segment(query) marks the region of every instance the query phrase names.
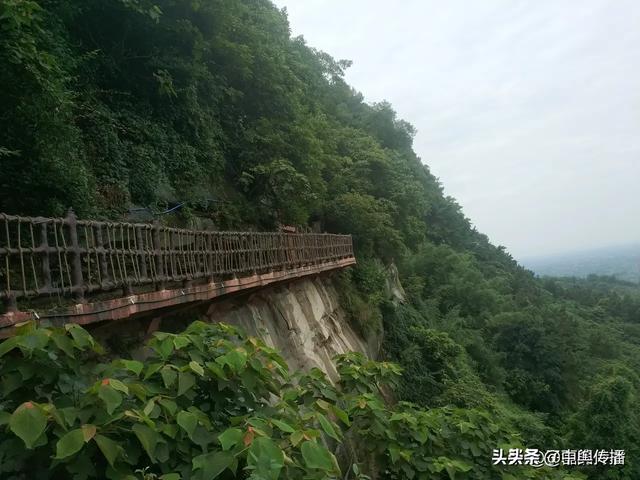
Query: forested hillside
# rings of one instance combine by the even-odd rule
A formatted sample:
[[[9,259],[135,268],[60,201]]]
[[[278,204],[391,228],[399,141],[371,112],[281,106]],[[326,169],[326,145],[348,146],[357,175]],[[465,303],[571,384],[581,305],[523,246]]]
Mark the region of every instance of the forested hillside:
[[[92,367],[121,383],[101,383],[87,371],[85,355],[95,345],[78,332],[26,333],[21,344],[0,345],[2,388],[0,403],[0,473],[2,478],[105,478],[132,478],[137,467],[170,480],[215,478],[211,454],[222,447],[239,472],[231,475],[231,462],[220,478],[359,478],[344,471],[339,477],[325,450],[316,450],[320,430],[332,446],[343,437],[319,412],[341,421],[346,435],[369,452],[348,458],[373,478],[567,478],[561,468],[491,467],[494,448],[626,450],[625,466],[585,465],[564,470],[593,479],[639,479],[640,296],[633,285],[622,288],[607,280],[574,282],[537,279],[470,225],[455,200],[444,196],[442,186],[412,149],[413,127],[397,117],[389,103],[365,104],[361,95],[343,80],[350,62],[333,59],[291,35],[286,15],[267,0],[0,0],[0,212],[60,216],[71,206],[84,218],[122,218],[133,205],[159,211],[184,203],[178,213],[163,218],[178,225],[202,221],[221,229],[274,229],[279,222],[353,234],[359,266],[340,277],[344,305],[362,335],[384,332],[382,359],[400,364],[402,377],[393,366],[342,358],[343,389],[335,392],[307,377],[308,389],[271,406],[266,391],[283,392],[288,372],[273,386],[261,366],[229,353],[232,340],[251,350],[251,342],[225,332],[207,333],[197,326],[189,338],[164,349],[156,339],[158,370],[144,372],[145,391],[130,386],[143,381],[137,364]],[[173,418],[193,400],[199,415],[221,399],[189,398],[188,391],[211,383],[178,386],[174,371],[198,373],[210,346],[221,359],[207,371],[225,394],[225,415]],[[70,372],[89,385],[95,402],[60,420],[57,430],[16,433],[24,422],[40,425],[43,421],[32,408],[61,397],[59,408],[71,408]],[[55,442],[74,421],[106,429],[97,448],[92,443],[95,429],[56,453]],[[385,295],[386,265],[396,263],[408,301],[394,304]],[[257,411],[262,419],[243,434],[233,420]],[[55,357],[57,377],[39,379],[44,359]],[[231,388],[228,380],[246,368],[260,372],[256,378],[242,374],[242,387]],[[325,402],[307,416],[294,410],[309,407],[309,397]],[[390,381],[393,388],[385,407],[378,386]],[[136,436],[126,434],[118,422],[135,422]],[[154,403],[171,395],[174,382],[179,394],[169,405]],[[46,385],[17,386],[36,377]],[[54,457],[50,477],[40,469]],[[124,462],[124,451],[135,451],[135,460]],[[154,429],[160,415],[169,427]],[[214,334],[225,340],[201,343]],[[274,358],[261,358],[265,365],[273,367]],[[246,453],[255,436],[263,439]],[[252,394],[242,396],[237,388],[247,388]],[[275,462],[264,468],[263,457]],[[94,407],[103,400],[106,411]],[[18,368],[27,359],[31,368]]]

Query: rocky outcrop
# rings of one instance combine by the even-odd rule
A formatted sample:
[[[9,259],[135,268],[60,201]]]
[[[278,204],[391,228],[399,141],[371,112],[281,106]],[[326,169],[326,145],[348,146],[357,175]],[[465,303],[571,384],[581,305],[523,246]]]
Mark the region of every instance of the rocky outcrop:
[[[315,277],[261,290],[251,295],[217,302],[211,305],[207,313],[208,321],[221,322],[239,326],[249,334],[261,337],[267,344],[279,350],[292,369],[307,369],[317,367],[326,372],[331,379],[336,379],[337,373],[331,360],[333,356],[350,351],[360,351],[371,357],[375,357],[377,353],[351,328],[339,303],[339,295],[330,277]]]
[[[401,284],[399,277],[399,273],[395,263],[391,263],[386,269],[386,292],[388,296],[393,302],[400,303],[404,303],[406,299],[406,294]]]

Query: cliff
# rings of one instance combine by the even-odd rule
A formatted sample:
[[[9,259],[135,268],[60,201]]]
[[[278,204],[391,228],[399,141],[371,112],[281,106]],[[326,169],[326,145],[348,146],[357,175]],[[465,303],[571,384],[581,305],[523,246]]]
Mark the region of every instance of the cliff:
[[[234,298],[214,303],[210,307],[206,316],[209,321],[226,323],[239,326],[249,334],[261,337],[266,343],[280,351],[292,369],[306,369],[317,367],[326,372],[334,380],[338,374],[330,358],[336,355],[350,351],[359,351],[372,358],[376,357],[379,343],[379,339],[372,339],[368,342],[361,338],[349,324],[344,311],[340,306],[339,295],[333,282],[330,277],[317,277],[261,290],[248,296]]]

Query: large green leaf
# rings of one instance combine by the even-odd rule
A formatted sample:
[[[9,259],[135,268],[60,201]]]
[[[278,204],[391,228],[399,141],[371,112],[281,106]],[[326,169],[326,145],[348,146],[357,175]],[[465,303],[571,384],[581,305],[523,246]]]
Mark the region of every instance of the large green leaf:
[[[58,332],[53,332],[51,338],[58,348],[64,352],[67,356],[73,358],[75,355],[74,349],[74,345],[71,339],[67,336],[63,334]]]
[[[197,415],[187,411],[180,411],[177,415],[176,420],[179,426],[188,434],[189,438],[193,439],[193,435],[198,423]]]
[[[0,426],[3,426],[8,424],[11,418],[11,414],[9,412],[3,411],[0,410]]]
[[[170,337],[166,337],[161,340],[157,338],[157,341],[152,344],[152,348],[163,358],[166,359],[173,353],[174,347],[173,339]]]
[[[173,401],[168,399],[163,398],[158,400],[158,403],[172,416],[174,415],[178,408],[177,404]]]
[[[204,376],[204,370],[203,368],[199,363],[195,361],[191,361],[189,364],[190,369],[194,372],[200,376]]]
[[[340,441],[340,437],[336,431],[332,423],[327,419],[325,415],[318,412],[317,417],[322,428],[329,436],[339,441]]]
[[[122,382],[119,380],[113,378],[109,380],[109,384],[112,388],[121,392],[125,394],[126,395],[128,395],[129,391],[128,387]]]
[[[165,366],[163,362],[157,362],[155,363],[147,364],[145,374],[143,378],[145,381]]]
[[[216,358],[216,362],[222,365],[227,365],[231,367],[232,371],[238,373],[246,365],[247,359],[247,353],[243,350],[238,349],[234,349],[225,354],[220,357]]]
[[[296,446],[300,443],[304,436],[304,431],[298,430],[291,434],[290,439],[292,445]]]
[[[82,429],[75,429],[62,436],[56,445],[56,459],[60,460],[73,455],[81,450],[85,442],[84,433]]]
[[[65,325],[65,329],[70,333],[76,346],[81,349],[85,349],[94,345],[94,340],[91,336],[85,329],[78,325],[69,323]]]
[[[243,432],[237,428],[229,428],[219,435],[218,440],[222,446],[223,450],[229,450],[240,442],[243,436]]]
[[[178,395],[183,395],[192,388],[195,384],[195,378],[193,374],[186,372],[180,372],[178,378]]]
[[[177,349],[181,349],[187,346],[191,343],[191,341],[188,336],[184,335],[177,335],[173,340],[174,345],[176,350]]]
[[[213,452],[195,457],[192,461],[193,469],[196,470],[202,470],[201,476],[202,480],[212,480],[218,476],[226,469],[234,464],[234,457],[230,452],[222,451]]]
[[[307,467],[327,471],[327,472],[335,470],[336,463],[332,454],[324,447],[313,441],[305,441],[301,446],[301,452],[307,466]]]
[[[292,433],[296,430],[292,427],[288,424],[286,422],[275,419],[271,419],[271,422],[281,430],[284,432],[288,433]]]
[[[122,449],[116,442],[112,440],[107,437],[98,434],[94,438],[99,448],[110,465],[113,466]]]
[[[3,341],[0,344],[0,357],[1,357],[12,350],[18,345],[18,341],[17,337],[13,337]]]
[[[40,330],[40,329],[26,335],[17,336],[18,345],[30,351],[44,349],[47,345],[50,339],[45,330]]]
[[[26,402],[17,408],[12,415],[9,421],[9,427],[14,434],[23,440],[27,448],[31,449],[36,441],[43,433],[47,424],[47,419],[40,407],[30,402]]]
[[[121,404],[123,399],[122,394],[113,388],[108,384],[104,384],[99,386],[98,395],[105,403],[108,414],[111,415],[115,410]]]
[[[345,411],[334,405],[330,405],[330,409],[338,419],[340,419],[345,426],[350,426],[350,421],[348,415]]]
[[[155,450],[157,445],[161,438],[159,434],[148,426],[140,424],[135,424],[132,429],[135,434],[151,460],[155,462]]]
[[[83,433],[83,437],[85,442],[89,442],[96,434],[97,430],[97,426],[90,424],[84,424],[86,425],[82,425],[81,429]]]
[[[132,360],[121,360],[122,363],[125,368],[130,371],[138,375],[141,373],[144,367],[144,364],[138,361]]]
[[[163,367],[160,371],[165,387],[170,388],[175,382],[177,378],[177,373],[175,369],[171,366],[168,365]]]
[[[272,439],[265,437],[259,437],[253,441],[249,450],[247,458],[247,465],[253,470],[253,474],[258,478],[263,478],[271,480],[277,480],[284,465],[284,453]]]
[[[72,427],[75,423],[78,417],[79,413],[79,409],[75,407],[66,407],[57,409],[59,414],[61,415],[65,423],[68,427]]]
[[[227,380],[227,377],[224,372],[223,368],[219,365],[213,362],[206,362],[205,364],[209,370],[210,371],[217,377],[221,379]]]

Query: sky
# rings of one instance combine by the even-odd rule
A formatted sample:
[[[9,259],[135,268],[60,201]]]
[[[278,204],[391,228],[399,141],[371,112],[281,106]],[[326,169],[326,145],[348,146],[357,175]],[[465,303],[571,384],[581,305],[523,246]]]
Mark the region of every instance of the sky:
[[[402,0],[394,2],[375,0],[276,0],[276,5],[287,8],[293,35],[303,35],[310,46],[326,51],[335,58],[353,60],[353,66],[347,71],[346,80],[365,96],[366,102],[390,101],[400,116],[418,128],[413,148],[444,185],[445,193],[456,198],[473,224],[496,244],[504,245],[517,259],[640,241],[640,2],[636,0],[599,1],[513,0]]]

